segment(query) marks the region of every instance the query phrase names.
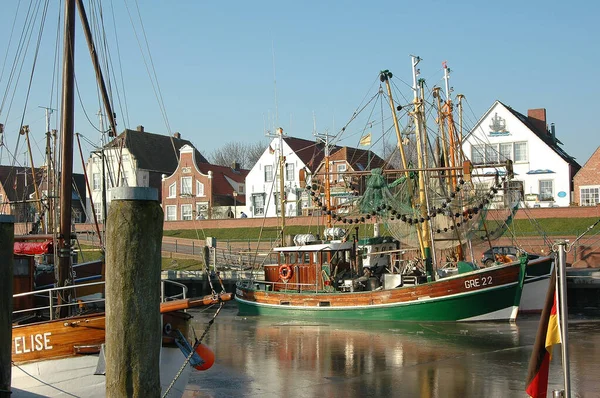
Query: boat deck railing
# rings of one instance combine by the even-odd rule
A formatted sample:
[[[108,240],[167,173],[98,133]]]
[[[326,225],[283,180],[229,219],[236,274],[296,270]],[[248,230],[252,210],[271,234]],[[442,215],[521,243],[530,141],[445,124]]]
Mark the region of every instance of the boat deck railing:
[[[280,282],[275,282],[252,280],[244,280],[237,283],[243,284],[245,288],[258,291],[263,291],[272,292],[276,291],[281,292],[303,292],[326,293],[332,293],[337,290],[332,286],[320,287],[314,283],[302,283],[290,282],[286,283],[279,281]]]
[[[60,287],[55,287],[17,294],[13,295],[13,303],[17,299],[21,299],[31,297],[34,304],[28,308],[13,311],[13,320],[17,321],[28,316],[38,315],[47,316],[51,321],[55,316],[55,310],[66,307],[69,308],[73,316],[88,310],[99,310],[105,308],[105,281],[99,282],[84,283]],[[183,284],[178,282],[167,280],[161,280],[160,292],[161,302],[187,298],[188,288]],[[66,294],[74,294],[77,290],[81,291],[82,289],[94,291],[93,293],[79,297],[73,297],[67,302],[60,302],[61,295]],[[166,296],[166,285],[175,286],[176,293]]]

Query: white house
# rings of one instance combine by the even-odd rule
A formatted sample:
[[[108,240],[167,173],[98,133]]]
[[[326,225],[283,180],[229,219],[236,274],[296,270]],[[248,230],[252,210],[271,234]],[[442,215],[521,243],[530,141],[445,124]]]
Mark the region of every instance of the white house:
[[[465,138],[463,144],[463,152],[474,164],[487,163],[496,163],[511,159],[514,163],[514,183],[522,188],[526,206],[537,207],[568,206],[573,202],[573,177],[581,166],[559,146],[560,142],[556,137],[554,123],[548,128],[545,109],[529,109],[527,117],[499,101],[495,102],[481,118]]]
[[[294,216],[302,214],[302,209],[311,206],[308,194],[305,189],[305,177],[313,173],[324,157],[324,147],[322,143],[286,136],[281,132],[282,136],[274,138],[257,162],[246,176],[246,202],[249,212],[248,217],[275,217],[279,215],[281,210],[280,199],[280,180],[279,163],[280,155],[284,156],[284,169],[283,173],[285,209],[285,217]]]
[[[86,164],[86,171],[90,182],[91,196],[87,198],[88,220],[93,221],[91,209],[93,203],[96,218],[100,222],[104,220],[102,201],[103,191],[106,190],[106,210],[111,200],[110,188],[121,186],[140,187],[155,187],[158,191],[158,197],[161,198],[162,174],[170,175],[178,168],[179,149],[185,145],[193,146],[190,142],[182,139],[179,133],[174,133],[173,137],[145,132],[143,126],[138,126],[136,130],[127,129],[112,141],[104,147],[104,166],[100,150],[92,153]],[[208,162],[199,152],[196,156],[199,162]]]

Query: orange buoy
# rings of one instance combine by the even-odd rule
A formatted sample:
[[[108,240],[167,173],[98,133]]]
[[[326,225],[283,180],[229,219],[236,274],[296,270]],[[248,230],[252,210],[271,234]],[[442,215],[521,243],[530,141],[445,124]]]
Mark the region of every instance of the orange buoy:
[[[206,370],[212,367],[214,363],[215,359],[215,355],[213,351],[207,346],[203,344],[199,344],[195,349],[195,352],[201,357],[202,361],[200,364],[194,366],[195,369],[200,370]]]

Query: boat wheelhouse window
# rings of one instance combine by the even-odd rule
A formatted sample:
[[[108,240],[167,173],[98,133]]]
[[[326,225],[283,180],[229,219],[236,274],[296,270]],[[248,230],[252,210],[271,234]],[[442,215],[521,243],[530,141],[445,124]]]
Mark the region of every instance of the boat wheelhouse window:
[[[308,252],[304,252],[302,253],[301,254],[301,259],[303,264],[310,264],[310,253]]]
[[[175,198],[176,196],[176,183],[174,183],[169,186],[168,198]]]
[[[272,182],[273,180],[273,166],[271,165],[265,165],[264,172],[265,183],[266,182]]]
[[[540,180],[539,183],[539,200],[542,201],[552,201],[554,200],[553,195],[553,180]]]
[[[176,219],[176,206],[172,205],[168,206],[166,206],[166,220],[169,221],[175,221]]]
[[[190,204],[185,204],[181,206],[181,219],[184,220],[192,220],[192,205]]]
[[[514,145],[514,159],[513,159],[515,163],[522,162],[526,162],[528,161],[527,152],[527,142],[515,142]]]
[[[288,181],[294,181],[294,164],[292,163],[286,163],[285,166],[285,180]]]
[[[600,186],[594,187],[580,187],[580,206],[594,206],[600,203]]]
[[[181,195],[191,195],[192,193],[192,177],[182,177],[181,180]]]
[[[29,259],[27,258],[14,258],[13,261],[13,275],[16,276],[27,276],[30,274]]]
[[[323,264],[328,263],[328,253],[326,252],[320,252],[320,264]]]

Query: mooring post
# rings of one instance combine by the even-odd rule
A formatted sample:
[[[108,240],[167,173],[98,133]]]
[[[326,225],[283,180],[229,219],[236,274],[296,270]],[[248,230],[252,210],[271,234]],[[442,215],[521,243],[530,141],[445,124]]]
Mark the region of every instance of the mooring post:
[[[111,190],[112,198],[106,224],[106,331],[105,347],[106,363],[106,397],[160,397],[161,393],[159,364],[160,360],[161,340],[160,293],[161,247],[163,228],[163,212],[158,201],[158,193],[156,189],[143,187],[122,187]]]
[[[13,289],[12,285],[13,281],[14,223],[14,219],[12,215],[0,215],[0,398],[8,398],[11,394],[11,363],[12,341],[12,314],[13,308],[12,301]]]

